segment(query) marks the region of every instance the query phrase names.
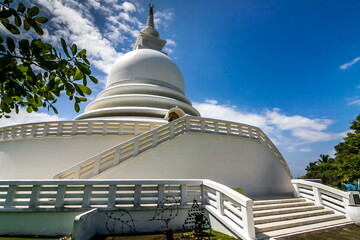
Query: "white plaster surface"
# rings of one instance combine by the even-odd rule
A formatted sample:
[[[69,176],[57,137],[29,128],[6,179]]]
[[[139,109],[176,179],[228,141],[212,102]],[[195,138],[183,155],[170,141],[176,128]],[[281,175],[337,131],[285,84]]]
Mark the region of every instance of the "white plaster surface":
[[[78,214],[84,211],[31,211],[33,212],[26,211],[22,212],[18,210],[13,212],[6,212],[0,211],[0,231],[1,235],[24,235],[33,236],[37,235],[48,236],[63,236],[72,231],[74,219]]]
[[[113,84],[117,83],[121,83],[121,80],[136,79],[152,79],[162,81],[173,85],[178,88],[184,92],[184,81],[181,72],[177,66],[169,57],[162,53],[158,51],[150,49],[138,49],[125,54],[118,59],[110,70],[106,85],[107,87]]]
[[[99,136],[94,135],[90,136],[58,137],[52,138],[30,139],[2,142],[0,144],[0,179],[52,179],[53,176],[64,170],[105,150],[129,139],[133,137],[132,135],[114,136]]]
[[[292,192],[291,179],[284,168],[274,154],[266,147],[259,142],[253,140],[234,138],[236,137],[204,134],[198,133],[190,133],[176,138],[168,142],[162,144],[103,172],[94,178],[113,179],[164,179],[168,178],[173,179],[209,179],[226,185],[232,188],[236,187],[240,187],[244,190],[244,194],[249,196]]]

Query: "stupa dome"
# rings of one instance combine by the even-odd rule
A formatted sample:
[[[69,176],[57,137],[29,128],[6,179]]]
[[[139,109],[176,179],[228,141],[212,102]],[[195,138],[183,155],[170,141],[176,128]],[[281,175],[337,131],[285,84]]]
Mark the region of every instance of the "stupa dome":
[[[162,52],[151,49],[138,49],[125,54],[117,60],[110,70],[106,85],[108,87],[118,84],[125,84],[137,82],[138,83],[148,83],[163,86],[184,93],[184,82],[182,74],[176,64],[167,56]]]

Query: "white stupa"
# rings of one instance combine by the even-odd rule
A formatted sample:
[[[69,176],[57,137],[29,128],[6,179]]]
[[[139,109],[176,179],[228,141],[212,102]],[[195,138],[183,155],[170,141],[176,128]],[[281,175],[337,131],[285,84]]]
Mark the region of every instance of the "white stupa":
[[[159,39],[159,34],[154,27],[153,12],[153,7],[150,7],[147,24],[141,31],[132,51],[119,58],[114,64],[110,71],[106,85],[106,89],[99,94],[96,99],[87,106],[84,113],[78,116],[76,120],[91,119],[109,119],[124,120],[165,122],[164,117],[170,109],[177,106],[183,110],[186,114],[194,116],[200,116],[199,112],[192,106],[191,102],[185,95],[184,79],[178,67],[166,54],[161,51],[167,41]]]

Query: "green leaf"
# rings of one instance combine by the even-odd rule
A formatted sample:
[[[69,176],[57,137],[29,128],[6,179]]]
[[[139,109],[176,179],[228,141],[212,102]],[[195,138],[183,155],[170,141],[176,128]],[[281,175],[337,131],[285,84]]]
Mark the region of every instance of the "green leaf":
[[[51,107],[55,114],[58,114],[58,110],[53,106],[51,104]]]
[[[91,89],[86,86],[79,84],[76,85],[81,89],[82,92],[88,95],[90,95],[92,93]]]
[[[44,23],[48,22],[48,19],[45,17],[37,17],[33,18],[36,19],[34,20],[40,23]]]
[[[35,6],[32,7],[28,9],[27,8],[27,13],[29,17],[33,17],[37,15],[39,12],[39,8]]]
[[[31,26],[30,26],[29,22],[25,19],[24,20],[24,28],[27,32],[29,30]]]
[[[75,44],[74,43],[71,47],[72,54],[75,55],[77,51],[77,45]]]
[[[19,45],[21,54],[26,55],[30,52],[29,44],[29,40],[25,39],[21,39],[23,40],[20,40]]]
[[[83,49],[77,53],[76,57],[80,57],[81,58],[86,55],[86,49]]]
[[[38,25],[34,25],[33,27],[37,34],[41,36],[45,33],[44,32],[42,28]]]
[[[90,67],[87,65],[81,62],[77,62],[76,64],[83,73],[87,75],[91,74]]]
[[[77,68],[73,79],[74,81],[79,80],[83,78],[83,73],[78,69]]]
[[[26,9],[23,3],[19,3],[17,10],[19,12],[24,13]]]
[[[15,17],[15,25],[19,27],[20,27],[22,22],[20,16],[19,15]]]
[[[61,44],[64,51],[67,57],[70,57],[68,52],[66,43],[64,39],[62,37],[61,40]]]
[[[0,18],[8,18],[12,16],[12,14],[10,10],[3,10],[5,11],[0,11]]]
[[[8,37],[6,40],[8,49],[10,52],[14,52],[15,50],[15,43],[12,38]]]
[[[74,109],[77,113],[78,112],[80,111],[80,107],[78,102],[75,102],[74,105]]]
[[[8,23],[4,25],[6,29],[12,33],[13,34],[20,34],[20,32],[17,27],[9,23]]]
[[[27,107],[27,112],[30,113],[33,111],[33,108],[30,106]]]
[[[0,45],[0,52],[6,52],[6,51],[5,47],[1,44]]]

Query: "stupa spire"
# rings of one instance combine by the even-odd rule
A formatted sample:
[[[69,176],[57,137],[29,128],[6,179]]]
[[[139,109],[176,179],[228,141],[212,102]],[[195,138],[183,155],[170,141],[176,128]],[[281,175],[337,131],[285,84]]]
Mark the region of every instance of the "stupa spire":
[[[149,4],[149,8],[147,22],[146,26],[150,27],[155,28],[154,25],[154,14],[153,12],[154,4],[152,3]]]
[[[155,29],[154,24],[154,4],[150,2],[147,20],[145,28],[141,30],[139,35],[133,47],[133,50],[146,48],[156,50],[160,52],[166,43],[166,41],[161,39],[159,34],[157,30]]]

